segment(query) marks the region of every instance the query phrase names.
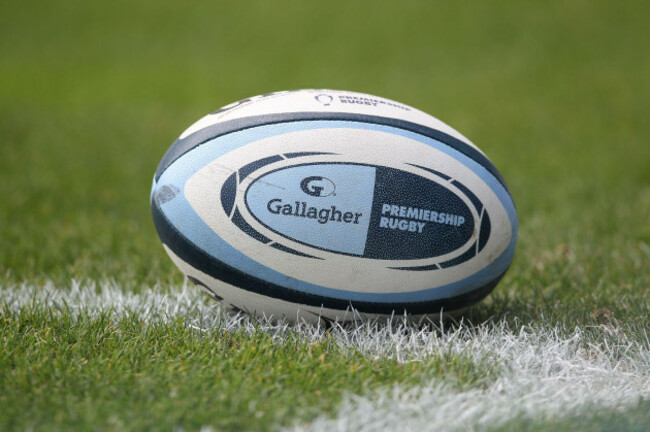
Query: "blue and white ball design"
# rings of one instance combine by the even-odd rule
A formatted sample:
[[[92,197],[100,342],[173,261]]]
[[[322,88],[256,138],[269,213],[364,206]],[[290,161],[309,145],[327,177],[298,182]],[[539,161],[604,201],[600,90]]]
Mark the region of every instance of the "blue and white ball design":
[[[415,319],[463,309],[488,295],[512,263],[517,237],[517,215],[505,182],[488,158],[466,138],[435,118],[406,105],[366,94],[327,90],[304,90],[273,93],[243,100],[208,115],[186,130],[166,153],[155,174],[150,201],[156,228],[170,258],[192,280],[227,305],[259,315],[307,321],[353,319],[352,310],[369,317],[406,314]]]

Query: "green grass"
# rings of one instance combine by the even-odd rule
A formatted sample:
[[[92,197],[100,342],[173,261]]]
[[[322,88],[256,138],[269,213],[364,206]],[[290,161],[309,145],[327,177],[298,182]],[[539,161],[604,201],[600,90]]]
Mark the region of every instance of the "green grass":
[[[502,1],[467,5],[445,2],[281,2],[182,3],[145,1],[108,3],[23,1],[3,4],[0,25],[0,286],[52,282],[64,288],[73,279],[88,281],[110,279],[134,292],[155,284],[177,286],[184,280],[160,247],[149,213],[148,196],[154,169],[168,146],[182,130],[205,113],[235,100],[275,90],[322,87],[356,90],[392,98],[419,107],[457,128],[485,151],[506,178],[517,205],[521,234],[513,267],[491,297],[467,315],[474,322],[505,318],[513,327],[546,324],[568,329],[612,324],[632,340],[643,342],[650,327],[650,78],[646,2],[528,2]],[[136,318],[115,324],[89,317],[74,321],[38,308],[15,311],[1,311],[0,429],[44,429],[147,428],[202,425],[255,428],[290,423],[292,418],[334,412],[343,391],[357,393],[398,382],[406,384],[430,377],[459,378],[446,368],[368,359],[354,353],[341,353],[327,345],[312,347],[312,358],[303,342],[274,345],[263,335],[198,334],[180,322],[147,326]],[[553,420],[529,423],[533,431],[555,428]],[[482,385],[471,375],[458,379],[469,386]],[[578,415],[559,427],[581,423]],[[358,363],[359,373],[347,372]]]
[[[33,305],[16,311],[4,306],[0,323],[0,388],[8,390],[0,394],[0,429],[7,430],[46,429],[51,430],[134,430],[179,427],[190,431],[208,424],[220,430],[264,430],[271,426],[290,423],[294,418],[311,418],[317,414],[332,413],[344,392],[363,393],[394,382],[412,386],[440,374],[459,388],[481,385],[488,382],[495,366],[485,361],[478,364],[460,354],[431,356],[424,361],[400,364],[393,359],[370,359],[355,351],[343,350],[328,338],[314,344],[296,334],[282,341],[275,340],[265,331],[221,331],[203,332],[188,326],[182,318],[169,322],[147,323],[137,314],[126,313],[118,317],[106,312],[98,315],[82,312],[78,315],[66,310],[59,312]]]

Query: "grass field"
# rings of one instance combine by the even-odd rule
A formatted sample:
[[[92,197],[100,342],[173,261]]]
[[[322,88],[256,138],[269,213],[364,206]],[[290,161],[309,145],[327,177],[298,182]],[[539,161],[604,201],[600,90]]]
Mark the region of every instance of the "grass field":
[[[46,2],[3,2],[0,24],[0,430],[235,430],[239,429],[342,430],[649,430],[650,424],[650,105],[649,6],[644,2],[577,1],[460,3],[456,2],[228,2]],[[508,181],[519,214],[520,236],[514,265],[492,295],[458,322],[436,323],[430,327],[363,325],[328,330],[252,321],[223,311],[186,282],[164,253],[151,222],[148,199],[153,171],[166,149],[183,129],[208,111],[252,95],[295,88],[338,88],[377,94],[421,108],[457,128],[486,152]]]

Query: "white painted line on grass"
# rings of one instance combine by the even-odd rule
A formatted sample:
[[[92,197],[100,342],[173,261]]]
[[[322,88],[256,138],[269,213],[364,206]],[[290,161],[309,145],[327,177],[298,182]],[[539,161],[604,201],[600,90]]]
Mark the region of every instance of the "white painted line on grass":
[[[593,413],[602,408],[624,409],[650,397],[650,355],[649,344],[631,343],[623,335],[610,334],[598,345],[587,342],[584,332],[577,329],[567,336],[561,336],[554,329],[528,330],[511,330],[500,325],[485,331],[463,333],[448,342],[450,346],[441,350],[471,350],[479,357],[489,352],[495,355],[502,370],[497,379],[484,388],[461,391],[452,385],[439,381],[433,381],[414,388],[393,387],[367,395],[348,395],[334,418],[321,417],[310,424],[295,426],[296,431],[364,431],[481,430],[492,429],[518,418],[534,420]]]
[[[328,340],[345,350],[356,350],[371,358],[392,358],[402,362],[422,361],[431,356],[459,355],[476,363],[487,362],[496,366],[499,375],[482,387],[463,390],[446,380],[434,380],[413,388],[396,386],[365,395],[348,395],[334,418],[321,417],[310,423],[293,426],[295,430],[323,431],[342,430],[369,431],[392,430],[467,430],[495,428],[517,418],[540,419],[558,417],[605,408],[622,409],[650,397],[650,343],[647,329],[642,329],[642,337],[631,340],[613,325],[590,329],[558,329],[542,322],[535,328],[509,326],[505,321],[475,326],[462,324],[450,329],[432,331],[406,325],[380,326],[369,323],[344,327],[336,326],[329,330],[307,325],[253,321],[246,316],[225,313],[197,287],[185,286],[178,289],[143,288],[137,295],[111,283],[83,285],[75,282],[61,290],[50,284],[40,287],[26,285],[0,288],[0,297],[10,310],[15,311],[35,305],[68,312],[75,316],[111,313],[115,319],[133,314],[144,320],[166,322],[181,318],[189,325],[202,331],[264,331],[279,341],[299,335],[313,342]]]

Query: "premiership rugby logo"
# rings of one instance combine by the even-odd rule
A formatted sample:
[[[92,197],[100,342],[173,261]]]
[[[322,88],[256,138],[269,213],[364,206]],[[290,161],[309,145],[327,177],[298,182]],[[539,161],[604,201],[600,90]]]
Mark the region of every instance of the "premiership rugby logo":
[[[334,194],[335,190],[335,186],[333,182],[326,177],[318,176],[310,176],[303,179],[300,184],[302,191],[311,196],[320,197],[326,197]]]
[[[295,255],[314,257],[306,250],[295,250],[276,235],[318,250],[382,260],[421,260],[448,255],[455,266],[461,258],[453,255],[455,250],[465,260],[472,259],[485,245],[490,233],[490,220],[479,199],[457,180],[443,182],[414,173],[390,167],[342,162],[295,164],[268,171],[251,182],[244,192],[245,213],[236,204],[238,179],[237,173],[225,182],[221,192],[221,202],[225,212],[239,229],[260,242]],[[262,166],[286,161],[286,157],[295,158],[312,156],[307,152],[268,157],[247,165],[238,171],[239,177],[254,176],[254,171],[248,172],[248,165],[258,169]],[[254,219],[261,227],[248,221],[248,217]],[[439,266],[434,268],[444,268],[447,264],[444,260]],[[410,267],[402,265],[399,269],[407,271]],[[466,199],[462,194],[471,194]]]

